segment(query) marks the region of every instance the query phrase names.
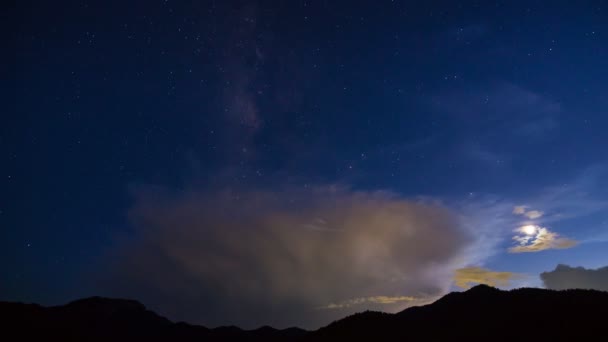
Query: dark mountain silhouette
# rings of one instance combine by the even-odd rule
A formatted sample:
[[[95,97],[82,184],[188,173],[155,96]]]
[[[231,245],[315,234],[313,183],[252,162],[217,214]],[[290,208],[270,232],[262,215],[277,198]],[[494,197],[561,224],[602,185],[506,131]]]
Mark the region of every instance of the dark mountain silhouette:
[[[608,305],[608,292],[589,290],[573,290],[557,291],[527,288],[508,291],[503,291],[484,285],[479,285],[465,292],[450,293],[430,305],[409,308],[396,314],[391,314],[369,311],[356,314],[334,322],[316,331],[307,331],[296,328],[280,330],[266,326],[253,330],[243,330],[234,326],[211,329],[181,322],[175,323],[150,311],[137,301],[94,297],[75,301],[63,306],[47,307],[31,304],[0,302],[0,318],[3,336],[18,336],[19,340],[70,341],[296,341],[391,340],[426,341],[532,341],[567,340],[598,341],[607,339]]]
[[[410,308],[394,315],[371,312],[360,313],[335,322],[315,332],[315,340],[328,341],[336,339],[358,339],[448,341],[512,341],[521,340],[548,341],[552,339],[581,340],[591,341],[607,339],[608,331],[605,327],[608,315],[608,292],[589,290],[575,290],[555,291],[542,289],[526,288],[508,291],[503,291],[484,285],[479,285],[465,292],[450,293],[430,305]]]

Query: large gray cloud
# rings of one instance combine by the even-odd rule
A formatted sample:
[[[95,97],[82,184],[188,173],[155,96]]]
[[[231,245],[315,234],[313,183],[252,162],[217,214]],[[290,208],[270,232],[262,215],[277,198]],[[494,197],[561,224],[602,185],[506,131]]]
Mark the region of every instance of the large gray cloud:
[[[608,291],[608,266],[596,269],[588,269],[581,267],[572,267],[571,266],[559,264],[554,271],[542,272],[540,276],[546,288],[559,290],[575,288],[592,289]]]
[[[111,295],[137,298],[170,318],[213,326],[231,324],[252,327],[267,324],[282,327],[294,325],[316,327],[351,313],[368,309],[394,311],[426,300],[443,292],[451,282],[449,268],[474,239],[461,226],[450,211],[440,206],[412,201],[382,192],[357,192],[337,187],[322,187],[314,189],[271,191],[227,191],[211,193],[175,193],[161,190],[141,189],[135,192],[135,203],[129,215],[136,229],[136,236],[116,253],[113,277],[105,284]]]

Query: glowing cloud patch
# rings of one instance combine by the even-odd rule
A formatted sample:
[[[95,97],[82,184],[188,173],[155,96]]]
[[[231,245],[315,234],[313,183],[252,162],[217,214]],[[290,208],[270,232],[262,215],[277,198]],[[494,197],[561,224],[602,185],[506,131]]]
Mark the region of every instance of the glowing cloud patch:
[[[550,249],[565,249],[573,247],[577,245],[577,241],[568,238],[562,237],[558,234],[547,229],[547,228],[534,225],[526,225],[516,229],[517,236],[516,234],[513,239],[518,245],[509,249],[510,254],[511,253],[537,252]]]
[[[527,206],[515,206],[512,212],[513,214],[517,215],[521,215],[527,217],[527,218],[532,220],[540,218],[544,215],[544,211],[534,210],[527,210]]]
[[[484,284],[497,287],[505,287],[509,286],[511,280],[518,278],[521,275],[511,272],[499,272],[479,267],[467,267],[456,270],[453,279],[456,286],[465,289],[469,288],[476,284]]]
[[[533,211],[528,211],[524,213],[524,216],[528,217],[530,219],[535,219],[539,218],[543,216],[544,212],[536,210],[531,210]]]
[[[372,296],[370,297],[363,297],[355,298],[343,301],[336,303],[331,303],[326,306],[320,307],[320,309],[341,309],[370,303],[375,304],[394,304],[404,302],[413,302],[421,299],[415,297],[409,296]]]
[[[519,215],[523,215],[526,211],[526,207],[524,206],[515,206],[513,210],[513,214]]]

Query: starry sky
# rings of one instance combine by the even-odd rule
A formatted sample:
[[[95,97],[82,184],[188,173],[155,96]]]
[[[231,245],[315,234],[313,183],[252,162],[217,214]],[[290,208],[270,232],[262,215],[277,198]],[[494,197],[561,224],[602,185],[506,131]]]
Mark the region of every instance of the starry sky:
[[[5,41],[3,64],[5,106],[0,127],[0,299],[55,305],[89,295],[134,298],[168,318],[211,326],[234,324],[249,328],[265,325],[315,328],[352,313],[369,309],[392,312],[431,301],[443,294],[482,282],[500,287],[608,287],[608,141],[608,3],[602,1],[412,1],[25,1],[3,4]]]

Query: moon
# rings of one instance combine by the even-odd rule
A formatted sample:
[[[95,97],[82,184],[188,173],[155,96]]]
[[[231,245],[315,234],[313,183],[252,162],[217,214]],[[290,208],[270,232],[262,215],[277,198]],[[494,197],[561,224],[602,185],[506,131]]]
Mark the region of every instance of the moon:
[[[527,235],[533,235],[536,233],[537,229],[537,227],[533,225],[526,225],[521,227],[521,231]]]

